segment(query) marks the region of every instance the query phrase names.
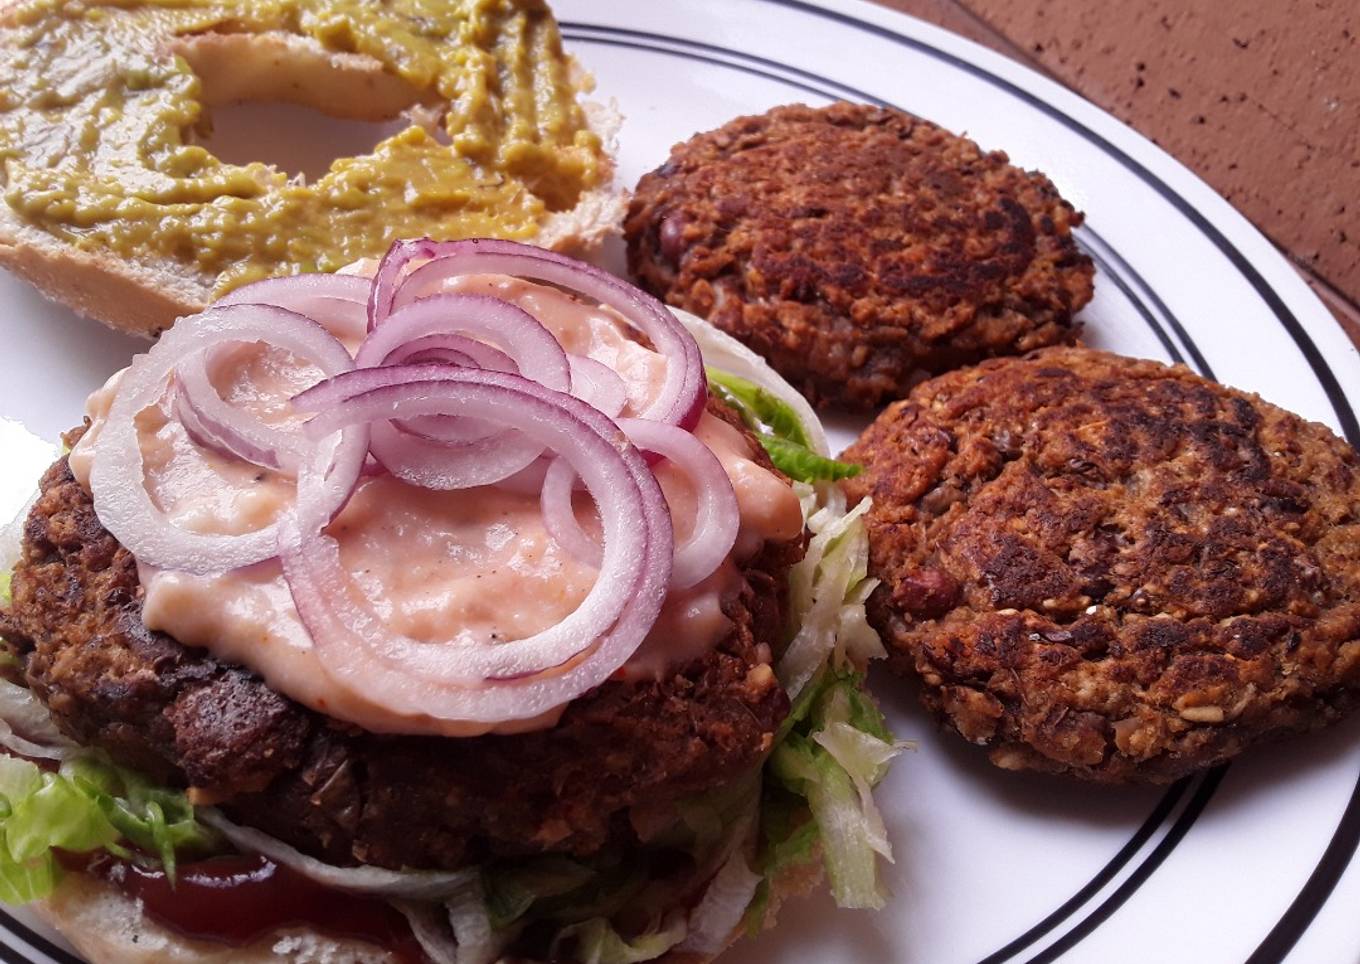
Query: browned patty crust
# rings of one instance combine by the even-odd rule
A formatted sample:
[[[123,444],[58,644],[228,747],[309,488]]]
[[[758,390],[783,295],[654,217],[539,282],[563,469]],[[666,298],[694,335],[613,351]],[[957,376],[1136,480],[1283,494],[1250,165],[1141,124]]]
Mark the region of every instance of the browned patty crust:
[[[920,674],[925,704],[968,740],[991,748],[992,761],[1005,768],[1064,772],[1100,781],[1168,781],[1229,758],[1256,741],[1331,723],[1353,708],[1360,685],[1360,462],[1353,448],[1322,426],[1177,368],[1079,348],[1052,348],[1022,358],[995,360],[924,383],[883,413],[844,456],[866,466],[846,487],[853,500],[873,496],[868,522],[872,572],[884,581],[870,600],[870,618],[888,641],[895,670]]]
[[[534,733],[461,739],[374,735],[311,711],[270,690],[259,677],[144,627],[136,563],[97,520],[89,495],[74,480],[64,459],[49,469],[26,525],[23,556],[13,578],[11,610],[0,614],[0,630],[23,656],[26,679],[70,735],[161,781],[192,787],[236,818],[334,863],[453,868],[486,857],[552,851],[584,855],[633,840],[627,811],[637,803],[653,807],[732,781],[760,764],[789,705],[768,664],[769,648],[780,636],[787,569],[802,555],[802,541],[768,545],[746,568],[742,592],[723,603],[734,630],[715,650],[655,683],[608,682],[570,704],[557,727]]]
[[[980,360],[1075,340],[1073,314],[1092,298],[1093,268],[1070,234],[1082,219],[1043,175],[1019,170],[1000,152],[983,153],[975,143],[901,111],[839,102],[819,110],[796,104],[736,120],[674,147],[666,164],[641,178],[625,224],[630,269],[641,285],[671,303],[700,315],[760,353],[815,404],[865,410],[903,396],[922,373],[938,373]]]

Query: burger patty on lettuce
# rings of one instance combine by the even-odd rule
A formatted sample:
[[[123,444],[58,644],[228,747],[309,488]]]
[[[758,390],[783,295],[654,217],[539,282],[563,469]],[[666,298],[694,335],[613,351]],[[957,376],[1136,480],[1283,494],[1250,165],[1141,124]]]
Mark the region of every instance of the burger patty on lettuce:
[[[270,689],[260,677],[143,626],[136,562],[98,522],[89,494],[73,479],[64,459],[49,469],[25,529],[23,557],[14,572],[12,608],[0,614],[0,631],[16,649],[27,681],[72,738],[159,782],[192,787],[191,800],[218,805],[229,815],[330,863],[454,869],[495,856],[554,853],[584,856],[638,840],[633,807],[661,815],[671,802],[726,785],[754,772],[771,749],[790,704],[769,663],[783,631],[788,570],[803,556],[804,540],[769,544],[745,565],[743,591],[723,603],[734,629],[716,648],[656,683],[612,680],[574,701],[552,729],[516,735],[441,738],[373,734],[309,710]],[[741,418],[714,398],[709,410],[745,431]]]

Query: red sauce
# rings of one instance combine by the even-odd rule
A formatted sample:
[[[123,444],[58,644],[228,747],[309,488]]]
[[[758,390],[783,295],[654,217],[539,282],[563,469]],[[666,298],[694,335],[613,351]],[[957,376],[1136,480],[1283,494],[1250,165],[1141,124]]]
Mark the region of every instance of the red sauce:
[[[110,883],[128,895],[141,900],[146,916],[182,936],[239,947],[267,938],[280,930],[301,925],[334,937],[361,940],[389,951],[400,964],[427,964],[427,959],[403,915],[384,901],[324,887],[261,856],[224,856],[179,867],[173,888],[166,875],[104,853],[93,855],[64,854],[62,862],[70,869],[85,872]]]

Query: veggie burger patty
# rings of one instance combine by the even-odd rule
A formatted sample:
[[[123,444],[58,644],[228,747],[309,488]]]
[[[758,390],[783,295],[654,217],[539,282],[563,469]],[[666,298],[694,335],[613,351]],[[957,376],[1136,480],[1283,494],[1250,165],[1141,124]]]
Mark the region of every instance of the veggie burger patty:
[[[270,689],[258,676],[146,628],[141,621],[137,567],[132,557],[98,522],[89,495],[76,483],[63,459],[47,472],[25,530],[23,556],[14,573],[12,608],[0,615],[0,631],[18,650],[28,682],[72,737],[157,780],[190,786],[196,802],[217,802],[230,815],[331,863],[455,869],[491,856],[551,852],[585,855],[635,839],[626,812],[637,803],[655,808],[755,772],[788,710],[788,700],[768,665],[782,629],[787,570],[803,555],[802,539],[767,546],[745,566],[741,592],[723,601],[733,631],[716,648],[657,682],[610,681],[569,704],[560,722],[550,729],[516,735],[446,738],[372,734],[307,709]],[[708,409],[740,428],[741,421],[714,398]]]
[[[641,178],[625,224],[630,269],[641,285],[666,301],[697,313],[760,353],[815,404],[867,410],[904,395],[923,372],[936,373],[996,355],[1014,354],[1075,339],[1073,315],[1092,298],[1093,265],[1071,235],[1082,219],[1044,175],[1015,168],[1002,152],[984,152],[973,142],[905,112],[841,102],[819,110],[798,104],[739,119],[676,146],[665,164]]]
[[[925,704],[968,740],[991,748],[991,759],[1001,767],[1065,772],[1099,781],[1168,781],[1229,758],[1256,741],[1333,722],[1354,707],[1360,687],[1360,462],[1354,449],[1326,428],[1178,368],[1079,348],[1052,348],[1022,358],[995,360],[924,383],[884,412],[845,455],[865,469],[844,485],[853,499],[873,496],[867,517],[873,574],[884,580],[869,602],[869,618],[884,635],[895,670],[920,674]]]

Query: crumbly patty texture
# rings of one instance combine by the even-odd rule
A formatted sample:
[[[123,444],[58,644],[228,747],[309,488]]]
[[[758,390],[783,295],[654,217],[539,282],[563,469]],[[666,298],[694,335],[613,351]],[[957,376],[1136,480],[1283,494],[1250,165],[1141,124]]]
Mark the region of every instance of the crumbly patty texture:
[[[235,818],[331,862],[452,869],[489,856],[552,852],[588,855],[607,845],[633,843],[629,809],[643,803],[651,810],[742,776],[761,763],[789,705],[767,662],[782,625],[787,569],[802,555],[802,540],[770,545],[746,564],[744,589],[723,603],[734,630],[717,648],[658,682],[609,681],[570,704],[557,726],[540,732],[464,739],[376,735],[314,713],[268,688],[259,677],[143,626],[136,562],[98,522],[89,495],[74,480],[64,459],[49,469],[26,525],[23,557],[14,574],[12,608],[0,614],[0,631],[20,652],[28,681],[70,735],[159,780],[197,788]],[[710,410],[736,419],[714,402]]]
[[[968,740],[990,748],[992,761],[1005,768],[1064,772],[1095,780],[1165,782],[1228,759],[1254,742],[1331,723],[1355,706],[1360,685],[1360,461],[1351,447],[1320,425],[1177,368],[1079,348],[1052,348],[1018,359],[998,359],[926,382],[881,415],[843,457],[865,464],[864,473],[845,484],[852,499],[874,498],[868,517],[872,572],[884,581],[870,600],[870,618],[889,642],[893,669],[920,675],[926,706]]]
[[[981,360],[1074,341],[1078,329],[1072,316],[1093,297],[1093,267],[1070,233],[1083,219],[1043,175],[1014,168],[1003,152],[983,152],[972,142],[904,112],[839,102],[819,110],[796,104],[736,120],[674,147],[666,164],[641,178],[625,224],[630,269],[641,285],[666,301],[700,315],[753,348],[819,406],[867,410],[903,396],[919,378]]]

